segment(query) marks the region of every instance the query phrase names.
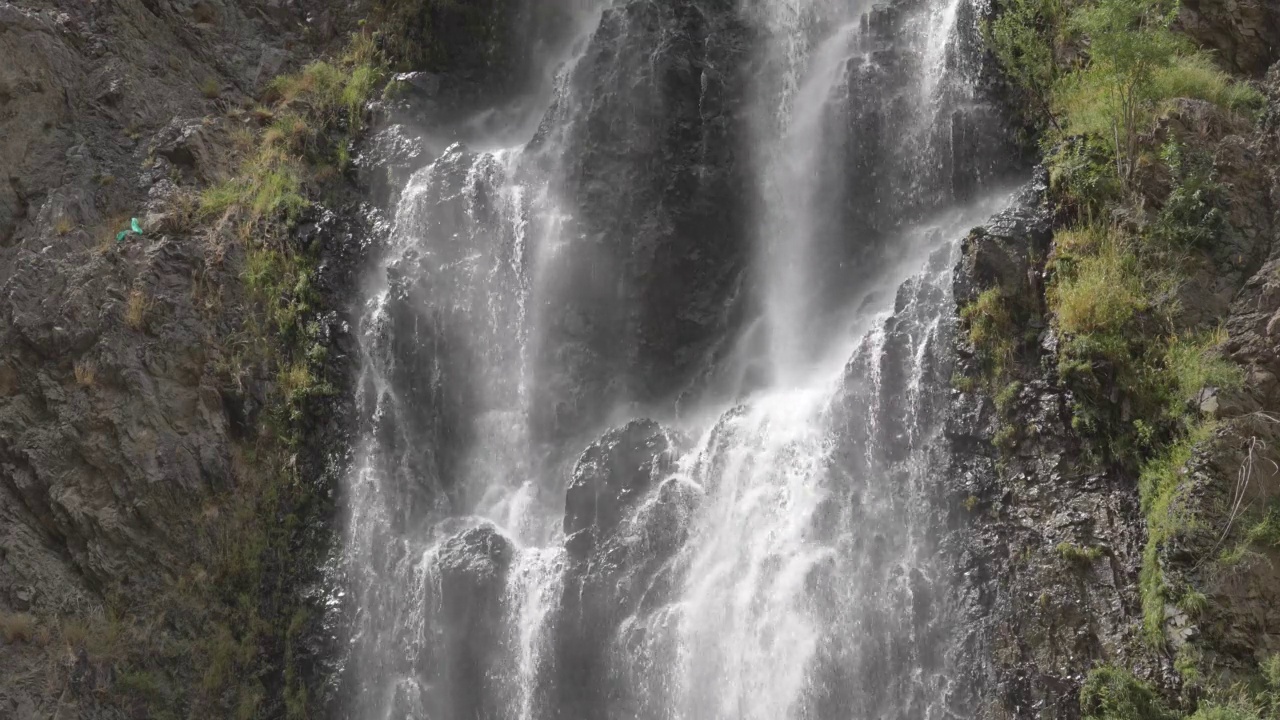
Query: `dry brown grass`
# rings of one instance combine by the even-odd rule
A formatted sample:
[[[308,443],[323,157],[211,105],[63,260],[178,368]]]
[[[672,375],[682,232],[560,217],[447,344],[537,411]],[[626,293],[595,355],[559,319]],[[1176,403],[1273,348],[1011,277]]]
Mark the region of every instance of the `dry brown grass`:
[[[151,302],[140,288],[135,288],[130,291],[126,304],[125,317],[126,324],[131,328],[138,331],[142,331],[146,325]]]
[[[95,384],[96,376],[96,364],[91,360],[85,359],[75,361],[73,371],[75,380],[77,385],[84,387],[91,387]]]
[[[96,248],[99,253],[104,255],[110,252],[120,244],[116,239],[118,232],[128,227],[131,219],[130,215],[122,213],[117,213],[110,216],[94,231],[93,236],[96,242]]]
[[[70,218],[64,215],[60,215],[54,224],[54,231],[60,236],[64,236],[71,232],[74,228],[74,224]]]
[[[28,643],[36,636],[36,619],[29,613],[0,613],[0,635],[7,644]]]

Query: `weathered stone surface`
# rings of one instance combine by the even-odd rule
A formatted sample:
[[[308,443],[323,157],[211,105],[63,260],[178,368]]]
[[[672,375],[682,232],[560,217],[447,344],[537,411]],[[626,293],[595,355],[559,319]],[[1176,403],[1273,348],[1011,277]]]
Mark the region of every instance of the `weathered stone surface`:
[[[1022,382],[1000,419],[982,392],[958,392],[948,424],[957,497],[968,498],[955,514],[959,554],[966,559],[960,591],[970,609],[974,648],[988,659],[972,681],[1013,717],[1078,718],[1078,691],[1088,670],[1099,662],[1122,665],[1173,697],[1183,681],[1172,665],[1177,649],[1193,641],[1202,664],[1227,685],[1248,676],[1260,659],[1280,649],[1267,629],[1276,624],[1280,590],[1270,550],[1257,550],[1256,562],[1226,573],[1213,569],[1243,467],[1251,471],[1242,502],[1267,502],[1279,492],[1272,450],[1280,436],[1266,411],[1280,402],[1279,366],[1272,328],[1280,303],[1280,287],[1276,283],[1280,237],[1276,200],[1280,195],[1280,139],[1274,119],[1255,129],[1201,101],[1174,102],[1146,141],[1158,146],[1172,137],[1211,157],[1214,178],[1226,188],[1226,230],[1209,248],[1203,263],[1177,290],[1182,310],[1176,322],[1192,334],[1224,323],[1230,337],[1225,350],[1248,374],[1243,390],[1231,393],[1207,387],[1196,400],[1223,421],[1215,437],[1198,449],[1182,473],[1186,479],[1178,495],[1178,512],[1197,519],[1158,547],[1157,558],[1169,594],[1195,589],[1209,598],[1199,619],[1176,606],[1181,595],[1166,597],[1163,628],[1168,650],[1157,650],[1141,637],[1143,604],[1137,592],[1148,521],[1139,506],[1137,473],[1107,468],[1091,457],[1089,443],[1072,428],[1072,396],[1057,380],[1059,337],[1042,319],[1039,340],[1017,364]],[[956,278],[959,303],[990,286],[1027,288],[1040,304],[1045,290],[1034,283],[1053,247],[1045,244],[1052,219],[1047,216],[1015,232],[989,228],[970,237]],[[1155,204],[1168,195],[1171,180],[1152,168],[1140,173],[1135,186]],[[1280,68],[1273,68],[1266,83],[1274,113],[1280,98]],[[979,377],[961,337],[959,374]],[[998,451],[993,441],[998,427],[1011,428],[1015,435]],[[995,234],[1032,240],[1022,246],[987,240]],[[1073,554],[1073,549],[1094,549],[1090,556]]]
[[[566,551],[569,559],[558,614],[555,652],[560,703],[570,717],[604,717],[626,699],[617,673],[609,667],[609,649],[622,621],[641,610],[663,604],[672,579],[657,576],[665,561],[682,546],[690,516],[701,496],[679,478],[667,478],[679,453],[689,445],[687,440],[651,420],[637,420],[605,434],[581,455],[566,494],[565,517]]]
[[[1233,568],[1204,560],[1216,558],[1230,542],[1223,539],[1228,526],[1238,530],[1257,519],[1256,513],[1280,497],[1280,451],[1280,429],[1273,414],[1280,405],[1280,352],[1276,320],[1280,312],[1280,157],[1280,64],[1268,72],[1264,86],[1269,98],[1269,119],[1256,131],[1223,136],[1212,146],[1215,172],[1230,189],[1229,232],[1222,242],[1224,252],[1214,252],[1212,265],[1194,278],[1196,297],[1214,299],[1204,304],[1218,312],[1208,322],[1224,323],[1229,337],[1224,351],[1245,372],[1244,384],[1238,391],[1214,392],[1215,414],[1222,424],[1213,439],[1197,450],[1185,470],[1188,486],[1179,499],[1200,521],[1161,548],[1160,563],[1172,587],[1195,589],[1208,597],[1206,611],[1197,617],[1178,616],[1171,597],[1166,632],[1172,646],[1193,639],[1205,662],[1226,684],[1251,676],[1261,659],[1280,651],[1280,643],[1271,630],[1280,620],[1280,574],[1276,569],[1280,554],[1273,548],[1254,543]],[[1233,514],[1232,508],[1253,508]]]
[[[1096,662],[1118,662],[1149,675],[1133,621],[1137,603],[1136,584],[1144,534],[1135,486],[1121,478],[1096,475],[1079,459],[1084,450],[1070,423],[1070,396],[1057,381],[1054,331],[1046,329],[1033,347],[1035,356],[1021,360],[1028,377],[1004,412],[1011,419],[998,422],[995,409],[982,392],[954,392],[946,430],[951,450],[951,464],[946,473],[953,483],[955,532],[945,544],[960,561],[958,593],[969,614],[964,622],[972,640],[964,647],[969,683],[990,706],[990,716],[1078,718],[1076,701],[1082,676]],[[1031,313],[1043,299],[1042,272],[1054,224],[1045,202],[1046,183],[1043,174],[1019,192],[1013,205],[967,238],[955,281],[957,302],[963,304],[988,287],[999,287],[1010,296],[1030,299]],[[1058,548],[1065,543],[1082,549],[1097,548],[1098,559],[1083,565],[1065,560]],[[963,333],[957,338],[958,374],[979,377]],[[993,442],[999,428],[1012,426],[1018,435],[1014,447],[997,448]]]
[[[500,696],[492,687],[504,656],[504,597],[507,576],[515,553],[514,545],[494,528],[486,525],[466,530],[446,540],[435,554],[427,580],[430,584],[424,600],[439,612],[423,612],[438,621],[431,630],[438,638],[432,643],[428,662],[438,667],[426,669],[429,676],[442,678],[441,687],[428,695],[427,704],[434,711],[431,716],[467,718],[498,717],[501,709],[496,702]]]
[[[1034,181],[1020,189],[1009,208],[996,216],[986,225],[971,232],[963,241],[961,264],[956,276],[955,291],[956,301],[962,306],[974,300],[982,290],[998,286],[1008,297],[1021,296],[1043,290],[1039,269],[1034,266],[1036,257],[1043,261],[1054,229],[1052,213],[1044,198],[1048,179],[1044,171],[1038,171]]]
[[[582,560],[614,535],[626,512],[668,472],[672,469],[679,439],[652,420],[636,420],[619,429],[608,432],[585,451],[579,459],[566,493],[564,529],[571,557]]]
[[[221,500],[245,481],[246,471],[233,449],[234,441],[259,432],[257,417],[270,381],[260,367],[243,367],[232,349],[248,301],[238,274],[243,257],[192,233],[190,184],[218,179],[229,155],[227,110],[257,93],[276,71],[327,47],[359,8],[306,1],[295,3],[243,1],[72,3],[39,1],[20,4],[0,2],[0,390],[0,613],[33,612],[50,628],[56,616],[70,623],[102,618],[105,605],[122,614],[151,606],[210,554]],[[101,717],[112,711],[99,701],[113,677],[94,651],[57,669],[79,680],[65,693],[51,681],[31,682],[29,674],[50,671],[45,646],[22,644],[0,646],[0,717],[24,717],[22,707],[51,708],[61,693],[60,716]],[[143,223],[145,235],[114,241],[133,216]],[[166,620],[176,626],[201,620],[174,615]],[[209,80],[221,97],[207,97],[200,87]],[[330,17],[328,31],[307,23]],[[333,228],[322,245],[343,237]]]
[[[1259,77],[1280,58],[1280,7],[1269,0],[1185,0],[1179,4],[1178,23],[1186,33],[1200,43],[1217,51],[1222,61],[1234,70]]]

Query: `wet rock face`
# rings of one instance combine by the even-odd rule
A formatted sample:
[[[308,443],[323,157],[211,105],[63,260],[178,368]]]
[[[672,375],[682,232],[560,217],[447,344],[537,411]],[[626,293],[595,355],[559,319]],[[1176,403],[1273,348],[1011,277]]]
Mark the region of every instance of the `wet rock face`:
[[[843,66],[843,83],[825,109],[821,130],[831,139],[816,169],[821,179],[808,220],[816,224],[814,241],[822,264],[810,271],[831,308],[849,301],[841,293],[875,276],[885,254],[892,252],[898,230],[944,208],[971,200],[978,187],[990,187],[1020,168],[1009,123],[987,81],[991,71],[981,40],[974,3],[964,0],[956,4],[955,33],[944,42],[926,36],[919,20],[922,4],[917,0],[897,0],[877,4],[864,14],[853,44],[857,49]],[[926,64],[944,64],[950,71],[938,87],[922,87]]]
[[[618,529],[625,513],[667,473],[673,468],[678,439],[653,420],[636,420],[619,429],[608,432],[582,454],[575,468],[566,495],[564,529],[571,557],[583,560]]]
[[[504,593],[515,547],[491,525],[466,530],[446,540],[433,558],[427,579],[431,585],[425,599],[437,610],[424,612],[438,621],[430,629],[437,641],[425,643],[430,657],[424,659],[427,677],[440,677],[439,687],[426,695],[426,705],[434,710],[428,717],[467,718],[495,718],[500,716],[496,700],[501,697],[490,684],[503,659]]]
[[[551,110],[533,147],[564,157],[562,198],[574,221],[562,234],[571,239],[559,291],[548,300],[555,313],[546,320],[548,338],[539,352],[541,426],[549,432],[571,434],[587,427],[618,400],[646,401],[664,397],[688,378],[713,338],[723,331],[725,307],[746,262],[746,173],[742,122],[737,116],[742,105],[748,31],[735,16],[735,4],[724,0],[677,2],[634,0],[607,10],[572,78],[573,94]]]
[[[1042,200],[1048,188],[1048,175],[1039,169],[1034,180],[1020,189],[1007,209],[998,214],[986,225],[971,232],[963,241],[960,266],[956,274],[954,290],[956,302],[961,306],[973,301],[985,289],[998,287],[1009,297],[1026,297],[1044,291],[1038,263],[1045,259],[1054,228],[1052,212]]]
[[[411,517],[431,503],[447,503],[476,430],[475,418],[493,405],[512,401],[518,393],[520,348],[519,304],[503,301],[521,282],[513,225],[502,222],[499,194],[503,193],[501,170],[492,156],[475,154],[458,143],[420,172],[403,197],[394,238],[388,242],[403,244],[386,268],[387,293],[383,309],[366,319],[367,350],[382,377],[399,395],[401,403],[385,400],[393,409],[375,402],[378,384],[369,374],[364,385],[365,430],[376,432],[382,449],[379,456],[396,495],[387,499],[397,516]],[[422,237],[442,239],[428,245],[416,243]]]
[[[687,532],[687,522],[699,496],[677,478],[664,479],[673,469],[677,454],[687,447],[687,440],[650,420],[638,420],[606,434],[581,455],[566,495],[565,524],[566,548],[569,559],[556,628],[556,661],[559,697],[564,717],[604,717],[620,702],[623,689],[611,669],[609,652],[622,620],[663,603],[672,578],[660,576],[665,562],[681,547]]]
[[[46,206],[74,223],[91,226],[121,209],[102,196],[101,178],[110,177],[128,186],[145,156],[146,140],[176,117],[197,118],[219,102],[257,92],[280,71],[291,53],[285,48],[306,25],[311,41],[324,44],[337,38],[337,28],[359,9],[315,0],[287,4],[256,0],[217,0],[159,5],[132,0],[115,6],[45,2],[0,5],[0,136],[6,138],[0,149],[0,251],[34,235],[57,218],[39,217]],[[213,81],[221,97],[215,100],[202,95],[200,84]],[[137,193],[114,184],[109,190],[119,199]],[[0,259],[0,283],[10,269]]]

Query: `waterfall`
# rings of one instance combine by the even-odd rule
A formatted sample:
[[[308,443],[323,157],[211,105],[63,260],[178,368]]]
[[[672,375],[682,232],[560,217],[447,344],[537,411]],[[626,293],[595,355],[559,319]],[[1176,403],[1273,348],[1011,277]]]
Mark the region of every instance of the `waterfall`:
[[[967,0],[901,0],[882,5],[836,0],[561,0],[576,29],[540,45],[530,90],[449,127],[426,130],[420,146],[444,148],[399,188],[386,241],[368,267],[360,322],[359,443],[343,495],[350,637],[342,713],[358,719],[483,720],[940,718],[972,715],[971,694],[957,687],[949,567],[938,546],[946,494],[941,426],[950,391],[951,273],[959,237],[999,208],[1010,161],[977,86],[974,11]],[[545,108],[535,129],[526,108]]]

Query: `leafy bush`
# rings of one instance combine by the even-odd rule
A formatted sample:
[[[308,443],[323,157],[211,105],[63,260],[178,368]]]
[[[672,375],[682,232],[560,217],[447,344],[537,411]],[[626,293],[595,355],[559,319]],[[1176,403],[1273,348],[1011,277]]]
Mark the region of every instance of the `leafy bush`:
[[[221,96],[221,85],[215,77],[210,76],[201,82],[199,87],[202,94],[209,99],[215,99]]]
[[[1144,613],[1144,634],[1153,645],[1160,646],[1164,643],[1163,624],[1168,591],[1159,561],[1159,548],[1174,536],[1193,527],[1194,521],[1187,509],[1179,507],[1178,498],[1185,485],[1183,469],[1191,459],[1195,449],[1213,436],[1217,422],[1202,416],[1189,400],[1206,387],[1235,388],[1243,381],[1240,369],[1219,356],[1216,349],[1225,339],[1220,331],[1195,340],[1173,338],[1167,343],[1163,364],[1164,391],[1162,414],[1165,423],[1175,429],[1173,439],[1153,453],[1143,465],[1139,477],[1139,496],[1147,521],[1148,538],[1140,575],[1140,584]]]
[[[1012,339],[1016,333],[1010,302],[999,287],[986,289],[972,302],[960,310],[961,317],[967,325],[969,340],[989,377],[996,379],[1002,378],[1007,374],[1006,369],[1013,361],[1016,348]]]
[[[1227,227],[1226,215],[1222,208],[1225,204],[1225,190],[1214,178],[1211,160],[1198,153],[1190,153],[1178,142],[1169,142],[1162,151],[1162,157],[1167,164],[1176,183],[1165,202],[1153,227],[1152,234],[1154,238],[1179,249],[1210,249],[1213,242],[1218,239]]]
[[[1095,546],[1082,547],[1068,542],[1057,544],[1056,551],[1061,558],[1069,563],[1078,567],[1087,567],[1103,555],[1102,548]]]
[[[1139,134],[1154,99],[1152,79],[1158,71],[1171,65],[1187,45],[1185,39],[1168,29],[1173,15],[1161,0],[1099,0],[1077,7],[1072,13],[1069,23],[1071,30],[1088,38],[1089,65],[1063,78],[1057,93],[1057,105],[1066,118],[1067,129],[1073,133],[1093,134],[1111,142],[1119,177],[1127,182],[1136,165]]]
[[[1100,666],[1091,671],[1081,689],[1080,698],[1082,716],[1087,720],[1174,720],[1175,716],[1166,708],[1149,685],[1138,680],[1129,672],[1113,666]]]
[[[1002,4],[1001,11],[993,20],[984,25],[984,37],[1009,79],[1019,88],[1029,101],[1028,105],[1034,108],[1032,116],[1042,122],[1054,122],[1051,105],[1052,91],[1061,72],[1053,54],[1059,39],[1064,12],[1061,0],[1009,0]]]
[[[1203,706],[1190,716],[1189,720],[1259,720],[1259,715],[1255,709],[1236,704],[1222,704],[1210,703]]]
[[[36,623],[34,616],[27,613],[0,613],[0,636],[6,644],[23,643],[30,642],[35,635]]]
[[[384,77],[383,63],[371,35],[362,33],[356,36],[342,56],[333,60],[314,61],[297,74],[280,76],[270,84],[267,96],[273,107],[263,110],[263,119],[270,123],[256,140],[246,139],[248,154],[234,177],[208,188],[201,197],[201,210],[206,217],[222,216],[237,226],[243,239],[247,239],[260,221],[282,219],[288,227],[309,204],[308,196],[317,176],[330,163],[345,165],[348,137],[361,129],[364,106]]]
[[[1054,146],[1047,154],[1046,161],[1049,170],[1051,190],[1061,204],[1075,210],[1085,223],[1093,223],[1101,220],[1106,209],[1120,194],[1122,188],[1108,144],[1095,137],[1075,136],[1066,139]]]
[[[1250,553],[1251,549],[1259,546],[1273,548],[1280,548],[1280,508],[1273,504],[1254,517],[1245,525],[1244,529],[1235,545],[1223,553],[1221,561],[1228,565],[1239,563]]]
[[[984,34],[989,48],[1023,98],[1041,137],[1050,179],[1050,196],[1061,216],[1080,227],[1058,233],[1048,267],[1046,300],[1059,336],[1058,375],[1074,399],[1072,421],[1099,463],[1130,477],[1135,473],[1148,532],[1139,579],[1145,636],[1154,645],[1163,645],[1166,606],[1174,598],[1187,613],[1202,613],[1208,598],[1165,577],[1161,564],[1163,549],[1178,536],[1196,527],[1198,507],[1185,500],[1190,485],[1186,469],[1196,450],[1215,436],[1216,422],[1199,411],[1198,395],[1206,388],[1230,389],[1241,384],[1242,372],[1219,354],[1225,333],[1182,330],[1187,315],[1177,306],[1175,289],[1190,261],[1211,249],[1228,228],[1228,192],[1216,179],[1209,154],[1176,144],[1152,148],[1154,120],[1178,98],[1199,99],[1245,118],[1256,117],[1264,103],[1258,90],[1223,73],[1171,25],[1178,7],[1170,0],[1002,0]],[[1116,668],[1101,668],[1090,675],[1081,696],[1085,717],[1129,720],[1173,717],[1149,687]],[[1001,316],[996,302],[967,309],[984,324],[970,323],[970,340],[982,340],[988,366],[1003,358],[1013,364],[1020,324],[1016,312]],[[1280,544],[1280,514],[1269,511],[1240,524],[1238,545],[1223,555],[1236,560],[1254,546]],[[1253,697],[1206,704],[1194,717],[1209,720],[1257,717],[1264,703]],[[1166,163],[1172,183],[1167,197],[1150,197],[1150,183],[1134,183],[1136,168]],[[1065,559],[1084,561],[1084,550],[1065,543],[1057,549]],[[1189,681],[1197,663],[1189,650],[1178,657]],[[1007,379],[988,388],[994,394]]]

